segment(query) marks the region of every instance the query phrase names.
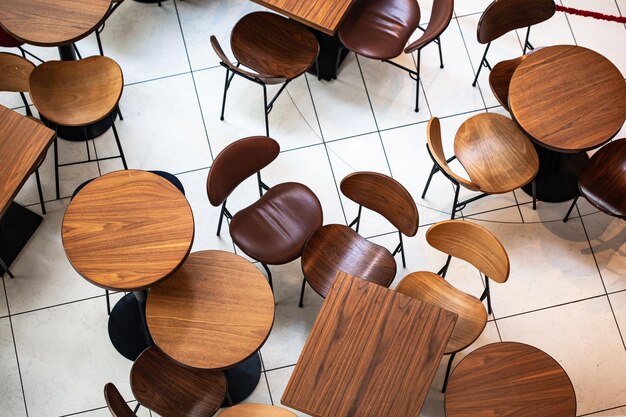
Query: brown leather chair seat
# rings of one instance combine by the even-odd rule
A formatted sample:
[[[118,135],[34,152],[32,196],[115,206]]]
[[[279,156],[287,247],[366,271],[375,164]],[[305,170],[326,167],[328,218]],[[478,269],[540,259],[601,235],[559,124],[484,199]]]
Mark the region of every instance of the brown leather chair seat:
[[[235,244],[251,257],[263,263],[270,264],[283,264],[297,259],[300,255],[307,240],[322,223],[322,209],[319,201],[313,192],[307,187],[298,183],[291,182],[279,184],[271,188],[258,200],[250,206],[240,211],[232,217],[230,228],[230,234]]]
[[[420,17],[420,10],[416,0],[372,0],[358,2],[341,25],[338,33],[341,41],[345,47],[362,55],[369,58],[383,60],[395,58],[402,53],[410,37],[418,26]]]

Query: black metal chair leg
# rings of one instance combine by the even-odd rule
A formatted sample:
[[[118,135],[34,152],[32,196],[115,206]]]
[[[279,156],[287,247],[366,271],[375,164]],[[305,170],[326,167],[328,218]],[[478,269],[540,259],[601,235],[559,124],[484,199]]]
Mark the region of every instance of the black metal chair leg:
[[[267,274],[269,282],[270,287],[272,290],[273,291],[272,275],[270,270],[266,264],[265,263],[261,263]]]
[[[524,44],[523,53],[524,54],[526,54],[527,49],[534,49],[530,43],[529,42],[529,36],[531,27],[530,25],[527,29],[527,31]],[[531,46],[530,47],[530,48],[527,47]]]
[[[420,78],[420,73],[421,53],[421,49],[418,49],[417,58],[417,66],[416,87],[416,101],[415,112],[419,112],[419,98]]]
[[[452,257],[451,255],[448,255],[446,262],[442,268],[437,272],[437,274],[442,276],[444,279],[445,277],[450,264]]]
[[[222,121],[224,120],[224,116],[226,99],[227,91],[229,87],[229,74],[230,72],[228,68],[226,68],[225,82],[224,87],[223,99],[221,112],[220,119]]]
[[[445,393],[447,386],[451,369],[454,358],[455,358],[456,352],[455,352],[450,355],[450,357],[448,363],[444,380],[444,383],[442,389],[442,393]]]
[[[485,289],[484,291],[480,297],[480,301],[487,300],[488,314],[490,315],[492,314],[491,299],[490,292],[489,277],[485,275]]]
[[[1,267],[7,272],[8,276],[12,279],[14,278],[14,276],[11,272],[7,265],[6,265],[1,257],[0,258],[0,267]]]
[[[536,203],[537,199],[536,194],[536,180],[533,180],[531,185],[532,189],[532,202],[533,210],[536,210]]]
[[[124,119],[123,115],[119,106],[119,103],[117,107],[117,112],[119,117],[122,122]]]
[[[35,172],[36,181],[38,192],[41,207],[43,215],[47,214],[46,212],[44,198],[42,190],[41,182],[39,173],[38,168]]]
[[[472,84],[472,86],[474,86],[475,87],[480,73],[483,66],[483,64],[486,60],[486,56],[490,46],[491,42],[489,42],[486,47],[482,58],[479,64],[475,78]]]
[[[109,294],[109,290],[106,290],[105,288],[105,295],[107,307],[107,312],[109,316],[111,314],[110,299]]]
[[[225,200],[222,205],[222,207],[220,213],[220,217],[218,223],[218,225],[216,235],[219,236],[220,236],[221,228],[223,220],[223,219],[225,216],[226,204],[226,200]]]
[[[137,404],[133,411],[134,414],[136,414],[140,407],[140,405],[138,401]]]
[[[444,67],[442,52],[441,41],[440,37],[437,38],[437,43],[439,52],[440,62],[440,68],[443,69]]]
[[[76,54],[80,60],[81,58],[82,60],[82,57],[75,43],[72,44],[74,50],[75,50]]]
[[[58,151],[58,140],[56,136],[53,143],[54,153],[55,175],[56,197],[56,199],[60,199],[60,189],[59,172]],[[55,124],[55,134],[57,129]]]
[[[454,220],[456,214],[458,202],[459,194],[460,190],[460,186],[457,184],[456,186],[455,195],[453,203],[451,216],[451,220]]]
[[[400,251],[402,260],[403,268],[406,268],[405,253],[403,243],[402,233],[399,230],[400,247]]]
[[[301,292],[300,296],[299,307],[302,308],[303,308],[303,302],[305,289],[306,283],[306,279],[304,276],[303,278]]]
[[[102,44],[100,36],[100,34],[99,30],[96,30],[95,33],[96,33],[96,37],[98,46],[99,52],[101,56],[104,56]]]
[[[125,157],[122,148],[118,133],[115,126],[114,121],[112,114],[109,115],[109,116],[111,123],[111,124],[115,138],[123,165],[124,169],[126,170],[128,169]]]
[[[567,212],[565,218],[564,216],[563,222],[567,222],[570,215],[579,197],[578,194],[574,199],[572,203],[572,204]]]
[[[423,199],[425,198],[426,194],[432,179],[434,175],[438,170],[438,168],[436,164],[433,164],[433,167],[429,176],[421,197]]]
[[[263,88],[264,102],[264,110],[265,124],[266,136],[270,137],[269,136],[269,118],[267,106],[267,89],[265,84],[262,84]]]

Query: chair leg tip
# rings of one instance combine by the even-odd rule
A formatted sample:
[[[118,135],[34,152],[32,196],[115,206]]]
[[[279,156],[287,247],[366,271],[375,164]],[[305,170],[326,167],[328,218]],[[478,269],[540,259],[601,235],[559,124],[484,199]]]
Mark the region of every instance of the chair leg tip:
[[[443,63],[441,66],[440,64],[440,69],[443,69],[444,67]]]
[[[223,116],[219,118],[221,119],[219,120],[224,121],[224,117]]]
[[[474,87],[476,87],[476,82],[473,82],[472,85]]]
[[[299,303],[299,308],[303,308],[303,304],[301,303]]]

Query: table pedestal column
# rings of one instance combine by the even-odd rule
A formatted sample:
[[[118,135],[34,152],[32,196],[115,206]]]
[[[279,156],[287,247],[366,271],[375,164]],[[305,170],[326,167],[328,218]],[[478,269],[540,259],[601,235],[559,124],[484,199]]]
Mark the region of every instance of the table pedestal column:
[[[308,71],[308,72],[322,79],[329,81],[337,77],[336,73],[349,51],[343,47],[337,35],[333,36],[328,35],[320,31],[314,29],[310,29],[315,35],[320,45],[317,67],[314,64]],[[337,65],[337,57],[340,52],[341,56],[339,60],[339,65]],[[320,75],[317,74],[318,68]]]
[[[18,255],[27,243],[30,238],[34,233],[43,219],[41,216],[14,202],[13,201],[7,210],[0,220],[0,257],[9,268]],[[0,265],[0,278],[6,271]]]
[[[148,330],[145,318],[145,291],[137,291],[125,295],[114,307],[109,318],[108,325],[109,336],[113,345],[117,351],[129,360],[133,361],[148,347],[154,344]]]
[[[257,351],[249,359],[234,367],[225,371],[225,374],[228,381],[228,394],[226,399],[222,405],[224,407],[235,405],[243,401],[252,394],[259,382],[262,371],[260,356]]]

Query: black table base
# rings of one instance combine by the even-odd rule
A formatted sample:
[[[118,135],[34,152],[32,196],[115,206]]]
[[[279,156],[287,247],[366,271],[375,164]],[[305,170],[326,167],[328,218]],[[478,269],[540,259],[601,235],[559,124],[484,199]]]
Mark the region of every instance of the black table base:
[[[39,226],[43,219],[41,216],[16,203],[12,202],[7,210],[0,220],[0,257],[9,268]],[[0,276],[6,272],[4,268],[0,267]]]
[[[59,138],[71,141],[82,141],[94,139],[100,136],[111,128],[111,123],[110,118],[107,116],[98,122],[88,125],[84,128],[82,127],[78,127],[58,125],[57,130],[57,134]],[[41,115],[39,119],[51,129],[55,129],[55,124],[51,122]],[[118,117],[117,109],[112,112],[114,120]]]
[[[149,343],[144,319],[141,317],[139,303],[134,293],[128,293],[119,301],[115,305],[109,317],[108,328],[110,340],[117,351],[129,360],[134,361],[139,355],[144,350],[152,344],[152,339]],[[143,303],[143,307],[145,310],[145,303]],[[103,305],[103,311],[105,310]]]
[[[586,152],[577,153],[573,154],[569,153],[561,153],[547,149],[535,144],[535,148],[539,157],[539,170],[536,177],[536,183],[537,199],[546,202],[561,202],[569,200],[578,195],[578,177],[582,168],[588,159]],[[522,187],[523,191],[532,196],[532,185],[528,184]]]
[[[314,64],[308,71],[308,72],[318,77],[317,70],[318,67],[320,73],[319,78],[329,81],[336,78],[336,71],[343,61],[349,52],[349,51],[343,47],[337,35],[333,36],[328,35],[320,31],[314,29],[310,29],[315,35],[320,45],[320,49],[318,57],[318,62],[317,69]],[[341,52],[339,66],[337,66],[337,56]]]
[[[235,405],[243,401],[251,395],[258,385],[262,371],[260,356],[257,352],[250,358],[233,368],[226,370],[225,373],[228,383],[228,393],[233,404],[229,404],[228,397],[221,406],[226,407],[231,405]]]

